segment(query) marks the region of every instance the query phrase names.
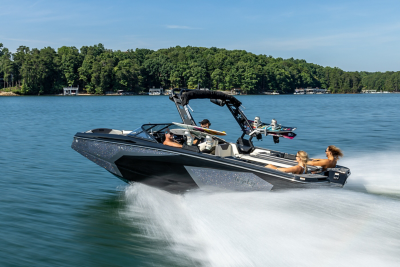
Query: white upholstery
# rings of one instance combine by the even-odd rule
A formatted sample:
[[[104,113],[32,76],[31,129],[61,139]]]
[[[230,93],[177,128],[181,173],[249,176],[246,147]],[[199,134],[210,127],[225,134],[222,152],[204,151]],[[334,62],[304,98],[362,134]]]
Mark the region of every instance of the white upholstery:
[[[250,161],[264,163],[265,165],[270,164],[274,165],[274,166],[286,168],[288,167],[292,167],[294,165],[290,165],[273,161],[268,160],[264,159],[257,158],[242,154],[241,154],[239,158],[242,159]]]
[[[232,151],[234,157],[238,157],[240,154],[237,148],[237,145],[233,143],[230,143]]]
[[[108,133],[111,134],[115,134],[120,135],[124,133],[120,130],[117,130],[113,129]]]
[[[217,145],[215,151],[215,155],[223,158],[225,157],[229,157],[233,156],[233,153],[232,148],[230,144],[224,144],[222,145]],[[223,146],[227,148],[225,149],[221,148],[224,147]]]

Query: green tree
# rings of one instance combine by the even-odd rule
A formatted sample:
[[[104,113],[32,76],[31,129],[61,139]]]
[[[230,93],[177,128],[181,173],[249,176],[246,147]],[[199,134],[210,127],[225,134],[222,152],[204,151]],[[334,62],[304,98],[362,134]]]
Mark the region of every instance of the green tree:
[[[241,88],[246,92],[254,92],[256,87],[257,81],[257,76],[254,70],[255,69],[248,67],[250,68],[246,68],[245,72],[243,76],[244,76],[242,80],[242,84]]]
[[[211,75],[212,80],[213,82],[213,86],[216,90],[222,89],[224,88],[224,82],[223,71],[217,68],[218,69],[215,69]]]
[[[60,65],[61,75],[62,78],[68,86],[78,85],[79,81],[79,73],[78,69],[82,66],[83,58],[79,51],[76,47],[68,47],[64,46],[58,49],[58,56],[60,61],[58,64]]]
[[[116,88],[122,90],[126,90],[130,91],[133,90],[138,83],[138,75],[139,73],[138,68],[132,59],[128,59],[118,62],[118,63],[116,67],[114,68],[114,72],[116,83]]]
[[[14,68],[13,61],[11,60],[12,54],[6,47],[5,49],[1,43],[0,44],[0,73],[2,74],[3,82],[3,87],[9,87],[10,85],[10,81],[12,81],[12,77]]]

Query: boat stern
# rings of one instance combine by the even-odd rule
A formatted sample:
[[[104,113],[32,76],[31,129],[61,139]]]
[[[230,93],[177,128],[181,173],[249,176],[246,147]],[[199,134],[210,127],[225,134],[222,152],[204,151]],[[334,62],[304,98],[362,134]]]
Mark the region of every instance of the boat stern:
[[[345,167],[339,166],[335,167],[337,168],[328,168],[327,170],[328,174],[327,174],[329,182],[331,183],[340,184],[342,187],[346,183],[348,178],[351,174],[350,169]]]

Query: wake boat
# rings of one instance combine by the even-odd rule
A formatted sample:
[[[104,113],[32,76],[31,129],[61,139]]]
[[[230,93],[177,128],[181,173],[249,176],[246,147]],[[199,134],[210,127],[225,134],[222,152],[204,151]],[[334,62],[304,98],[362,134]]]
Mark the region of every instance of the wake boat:
[[[262,124],[257,117],[254,121],[248,120],[242,110],[241,102],[233,96],[227,95],[221,92],[184,89],[172,89],[168,98],[174,102],[181,117],[183,123],[154,123],[144,124],[135,130],[130,131],[101,128],[76,133],[73,139],[72,148],[127,183],[138,182],[173,193],[181,193],[199,188],[205,190],[264,191],[298,188],[329,187],[343,187],[350,174],[349,168],[342,166],[321,171],[318,167],[308,166],[309,173],[303,174],[296,174],[286,173],[264,167],[268,164],[272,164],[278,167],[289,167],[297,165],[295,155],[265,148],[255,147],[252,142],[253,138],[261,139],[263,134],[273,136],[275,143],[279,142],[280,137],[291,139],[295,137],[294,127],[282,127],[273,120],[270,125]],[[232,114],[243,132],[236,143],[226,141],[222,138],[225,133],[197,126],[190,112],[189,101],[193,99],[208,99],[213,103],[221,107],[226,106]],[[176,141],[182,144],[182,148],[163,145],[166,131],[173,133]],[[200,144],[193,144],[193,138],[197,138]]]

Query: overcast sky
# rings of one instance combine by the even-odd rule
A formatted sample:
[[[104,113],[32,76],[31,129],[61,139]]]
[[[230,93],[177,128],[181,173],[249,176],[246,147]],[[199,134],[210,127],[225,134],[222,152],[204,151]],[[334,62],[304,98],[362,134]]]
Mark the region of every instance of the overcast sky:
[[[195,46],[245,50],[257,54],[263,54],[275,57],[303,59],[309,62],[325,66],[338,67],[346,71],[400,71],[400,1],[388,0],[373,1],[367,0],[344,0],[329,1],[299,0],[275,1],[242,0],[164,1],[148,0],[144,1],[126,0],[107,1],[103,0],[56,0],[0,0],[0,43],[14,52],[21,44],[33,48],[72,46],[79,47],[103,43],[108,49],[121,50],[141,48],[159,49],[177,46]]]

